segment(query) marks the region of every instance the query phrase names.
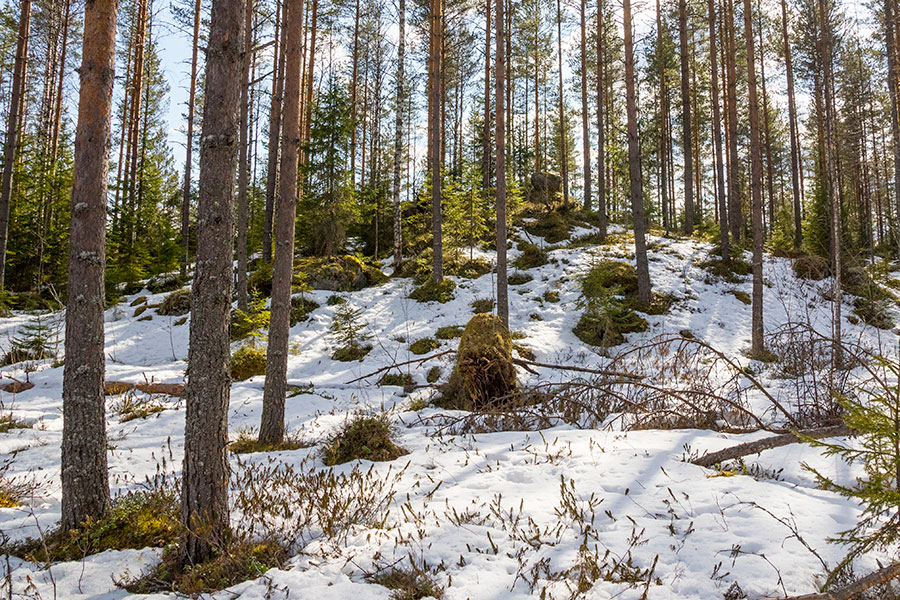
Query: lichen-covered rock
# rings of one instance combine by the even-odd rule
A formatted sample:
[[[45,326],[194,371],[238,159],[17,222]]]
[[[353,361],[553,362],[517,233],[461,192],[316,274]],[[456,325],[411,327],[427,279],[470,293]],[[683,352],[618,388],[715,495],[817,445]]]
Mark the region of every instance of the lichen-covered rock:
[[[457,362],[444,394],[451,405],[471,410],[479,410],[500,405],[516,387],[516,371],[512,361],[512,339],[508,330],[496,315],[481,313],[472,317],[464,329],[457,354]]]

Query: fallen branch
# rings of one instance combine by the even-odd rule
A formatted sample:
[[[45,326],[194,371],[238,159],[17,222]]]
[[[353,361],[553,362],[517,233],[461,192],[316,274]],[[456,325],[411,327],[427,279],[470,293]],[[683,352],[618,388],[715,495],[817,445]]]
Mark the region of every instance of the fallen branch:
[[[858,597],[861,593],[875,586],[883,584],[900,577],[900,563],[895,563],[872,573],[836,591],[816,593],[778,598],[769,598],[764,600],[851,600]]]
[[[635,380],[640,380],[644,378],[643,376],[625,372],[605,370],[601,369],[593,369],[582,367],[537,362],[519,358],[512,358],[513,363],[527,369],[532,372],[529,367],[547,368],[587,373],[598,375],[613,377],[617,377]]]
[[[429,360],[457,352],[451,349],[419,358],[399,363],[394,363],[385,367],[383,367],[375,371],[359,377],[348,382],[344,385],[349,385],[374,376],[398,367],[425,362]]]
[[[824,438],[849,435],[851,431],[849,427],[843,424],[835,426],[819,428],[787,433],[737,445],[715,452],[704,455],[689,462],[704,467],[710,467],[734,459],[753,454],[757,454],[765,450],[805,441],[804,438],[820,439]]]
[[[140,383],[133,383],[117,381],[108,381],[104,383],[104,393],[107,395],[115,395],[124,393],[135,389],[148,394],[162,394],[180,397],[184,395],[185,384],[173,384],[148,382]]]

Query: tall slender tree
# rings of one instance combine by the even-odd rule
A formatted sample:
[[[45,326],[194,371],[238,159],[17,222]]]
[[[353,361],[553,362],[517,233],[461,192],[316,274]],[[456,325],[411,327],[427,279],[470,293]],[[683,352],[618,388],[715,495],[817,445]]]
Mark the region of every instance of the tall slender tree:
[[[206,63],[204,112],[201,131],[196,270],[192,287],[188,361],[190,365],[186,390],[185,439],[181,499],[181,520],[186,532],[178,550],[181,565],[197,564],[210,557],[226,538],[229,530],[228,505],[227,412],[230,395],[230,345],[229,330],[233,275],[234,185],[239,127],[245,0],[213,0]]]
[[[693,168],[693,155],[691,101],[691,89],[687,24],[687,0],[679,0],[679,30],[680,52],[681,86],[682,118],[683,185],[684,191],[684,232],[689,235],[693,233],[694,225]]]
[[[496,111],[495,128],[496,150],[496,214],[497,278],[497,315],[508,329],[509,321],[507,266],[507,244],[506,153],[506,121],[505,117],[506,105],[506,70],[504,45],[506,41],[504,10],[504,0],[496,0],[496,26],[495,99]]]
[[[61,475],[62,483],[61,530],[68,531],[77,528],[88,518],[100,518],[109,507],[110,497],[108,478],[104,383],[105,237],[106,226],[108,173],[117,8],[117,0],[88,0],[85,4],[78,120],[75,142],[74,173],[71,207],[65,347],[66,357],[63,378],[63,429],[61,449]]]
[[[394,271],[398,273],[402,263],[402,210],[401,199],[402,177],[401,173],[404,137],[403,132],[404,110],[406,103],[405,76],[406,44],[406,0],[399,0],[398,12],[399,22],[396,85],[396,95],[393,168],[393,245]]]
[[[26,74],[28,58],[28,47],[32,0],[21,0],[13,78],[5,139],[2,179],[0,183],[0,289],[4,287],[10,211],[12,196],[14,171],[22,116],[22,109],[25,93]]]
[[[181,217],[181,241],[182,245],[181,266],[181,276],[186,277],[189,260],[190,236],[190,212],[192,192],[192,177],[194,134],[194,126],[196,107],[196,93],[198,69],[198,56],[202,5],[200,0],[194,0],[193,28],[191,66],[188,95],[189,93],[188,103],[184,178],[182,194]]]
[[[719,100],[716,27],[717,19],[716,0],[708,0],[709,40],[710,55],[711,99],[714,153],[716,174],[716,186],[717,207],[719,219],[719,233],[722,259],[725,263],[730,261],[730,249],[727,220],[727,202],[725,188],[724,168],[722,146],[722,136]]]
[[[802,245],[803,238],[802,225],[802,197],[800,187],[800,169],[799,138],[795,97],[792,54],[788,32],[788,17],[786,0],[781,0],[781,11],[782,39],[785,62],[786,80],[788,99],[788,109],[790,144],[791,180],[792,200],[794,223],[794,248],[799,249]]]
[[[442,244],[442,202],[443,134],[442,130],[443,82],[442,66],[443,58],[443,0],[430,0],[430,39],[429,62],[429,104],[430,108],[429,123],[430,134],[429,147],[429,157],[431,181],[431,190],[433,251],[432,276],[434,283],[441,283],[443,279]]]
[[[605,111],[605,88],[606,84],[605,71],[605,49],[604,0],[597,0],[597,25],[596,38],[597,46],[596,50],[597,56],[597,107],[598,149],[597,164],[598,168],[597,207],[599,219],[599,231],[601,239],[605,239],[607,232],[607,210],[606,187],[606,143],[605,130],[606,126]]]
[[[580,61],[582,116],[582,144],[584,177],[583,188],[583,208],[586,212],[590,212],[592,208],[591,185],[591,163],[588,98],[587,63],[586,4],[586,0],[581,0],[580,9]]]
[[[248,195],[250,168],[250,77],[253,54],[254,37],[251,33],[253,29],[253,17],[255,10],[255,0],[246,0],[244,29],[245,33],[244,49],[242,57],[239,151],[237,184],[236,229],[236,272],[235,283],[238,309],[247,312],[249,301],[247,264],[248,266],[248,240],[249,218]]]
[[[562,36],[561,27],[562,21],[561,0],[557,0],[557,39],[558,61],[558,97],[560,154],[562,178],[563,206],[567,208],[569,204],[568,175],[568,129],[566,115],[566,107],[563,84],[562,43]]]
[[[636,86],[634,60],[633,26],[630,0],[623,0],[624,45],[625,65],[627,131],[630,196],[634,223],[635,257],[638,282],[638,299],[648,304],[651,300],[651,286],[646,244],[646,223],[643,202],[642,179],[640,164],[639,136],[637,118]]]
[[[280,142],[285,61],[282,49],[284,32],[281,23],[283,19],[282,0],[277,0],[275,25],[272,91],[270,106],[267,157],[267,169],[266,192],[263,232],[263,253],[262,257],[265,262],[270,262],[272,257],[272,232],[276,189],[278,178],[278,166]]]

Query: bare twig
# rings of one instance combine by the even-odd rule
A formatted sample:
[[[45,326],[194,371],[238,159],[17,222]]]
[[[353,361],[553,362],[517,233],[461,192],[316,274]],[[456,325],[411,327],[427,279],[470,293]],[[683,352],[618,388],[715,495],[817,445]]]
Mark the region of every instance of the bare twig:
[[[455,354],[456,350],[451,349],[419,358],[399,363],[394,363],[362,376],[356,378],[346,383],[345,385],[349,385],[374,376],[398,367],[426,362],[426,361],[450,354]]]

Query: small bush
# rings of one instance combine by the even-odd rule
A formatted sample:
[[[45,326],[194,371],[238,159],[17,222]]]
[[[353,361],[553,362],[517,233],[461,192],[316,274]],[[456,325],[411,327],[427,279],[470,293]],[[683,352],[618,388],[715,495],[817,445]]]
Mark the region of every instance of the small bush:
[[[329,306],[334,306],[344,304],[348,302],[347,298],[336,294],[332,294],[327,298],[326,303]]]
[[[516,268],[526,270],[544,265],[549,262],[547,252],[535,244],[527,242],[521,242],[518,247],[523,253],[512,262]]]
[[[445,326],[437,329],[435,336],[437,339],[446,340],[452,339],[459,338],[462,334],[464,327],[460,326]]]
[[[426,381],[431,384],[437,382],[440,378],[442,373],[442,369],[438,366],[432,366],[429,370],[426,376]]]
[[[164,316],[181,316],[190,312],[190,302],[191,292],[188,290],[178,290],[166,296],[163,301],[156,309],[157,314]]]
[[[741,283],[742,277],[752,275],[752,266],[750,262],[738,257],[732,257],[730,261],[726,262],[721,260],[721,258],[715,258],[699,263],[699,266],[715,276],[731,283]]]
[[[343,304],[336,311],[329,329],[331,339],[339,345],[332,355],[332,359],[345,362],[362,359],[373,347],[366,343],[372,336],[367,330],[368,324],[361,319],[362,311],[349,304]]]
[[[854,299],[854,313],[865,323],[876,328],[886,330],[891,329],[894,325],[894,321],[887,308],[885,302],[877,300],[871,300],[862,297]]]
[[[256,436],[249,432],[241,431],[236,439],[228,444],[228,450],[234,454],[242,454],[266,452],[272,452],[296,450],[305,446],[298,441],[287,436],[284,441],[279,444],[273,444],[261,443]]]
[[[445,303],[450,301],[453,296],[453,291],[456,286],[455,282],[446,278],[439,283],[435,283],[433,279],[430,279],[418,287],[414,288],[409,297],[419,302],[434,302]]]
[[[389,386],[408,387],[414,385],[414,380],[411,374],[407,373],[386,373],[378,380],[377,385],[382,386]]]
[[[377,416],[358,416],[349,421],[327,442],[323,451],[323,460],[326,465],[333,466],[355,460],[391,461],[404,455],[408,452],[396,445],[390,423],[384,415]]]
[[[11,430],[16,429],[25,429],[32,428],[32,425],[23,420],[16,417],[10,412],[4,413],[0,412],[0,433],[7,433]],[[0,405],[0,409],[2,409],[2,405]]]
[[[726,292],[732,295],[741,302],[746,305],[750,305],[752,302],[750,295],[746,292],[741,290],[729,290]]]
[[[549,243],[554,244],[569,238],[571,227],[568,218],[558,211],[551,211],[538,214],[535,221],[526,224],[524,228],[530,235],[542,237]]]
[[[108,512],[99,519],[86,521],[80,528],[67,532],[59,530],[47,536],[45,540],[28,540],[12,551],[27,560],[45,563],[63,561],[81,560],[86,556],[109,550],[138,549],[149,547],[166,547],[175,543],[181,532],[178,501],[174,493],[166,490],[153,490],[125,494],[114,500]]]
[[[475,314],[484,313],[491,313],[494,308],[494,304],[495,304],[493,299],[477,299],[471,303],[472,310]]]
[[[603,260],[593,266],[583,280],[582,285],[584,295],[589,298],[596,298],[611,290],[626,296],[631,296],[637,293],[638,286],[636,270],[631,264],[612,260]]]
[[[271,297],[273,272],[271,263],[261,263],[259,267],[248,276],[247,283],[248,289],[262,297]]]
[[[156,396],[142,394],[133,389],[125,392],[119,400],[111,407],[113,411],[118,414],[120,423],[124,423],[133,420],[146,418],[152,415],[160,413],[166,410],[167,406],[158,400]]]
[[[376,573],[369,577],[369,581],[376,584],[392,590],[389,600],[420,600],[424,598],[433,598],[440,600],[443,596],[444,589],[435,582],[432,575],[426,570],[415,565],[405,568],[395,566],[383,571]]]
[[[264,348],[247,345],[241,347],[232,354],[230,363],[231,373],[231,377],[233,381],[242,381],[254,376],[258,376],[265,375],[266,367],[266,352]]]
[[[427,337],[416,341],[410,345],[410,351],[416,355],[424,355],[440,347],[440,343],[433,338]]]
[[[600,347],[609,347],[624,343],[624,333],[645,331],[648,327],[648,322],[629,308],[618,302],[611,300],[606,302],[593,303],[588,306],[573,331],[580,340],[590,345]]]
[[[560,301],[559,292],[554,290],[546,290],[542,296],[544,301],[552,303],[556,303]]]
[[[792,267],[796,276],[801,279],[816,280],[824,279],[830,273],[829,261],[822,257],[815,255],[805,255],[797,258],[793,263]]]
[[[265,306],[264,300],[260,296],[255,296],[246,312],[236,308],[231,311],[230,336],[232,341],[237,341],[246,338],[249,334],[258,333],[263,329],[268,328],[270,320],[270,312]]]
[[[299,323],[309,319],[309,313],[320,307],[318,303],[303,296],[291,298],[290,321],[290,326],[292,327]]]
[[[512,286],[522,285],[529,282],[533,280],[533,276],[529,274],[525,273],[514,273],[508,277],[508,284]]]
[[[331,356],[332,360],[343,362],[361,361],[373,348],[373,346],[369,344],[364,344],[362,345],[355,345],[340,347],[334,350]]]
[[[171,273],[160,274],[150,278],[147,282],[145,286],[147,290],[154,294],[174,291],[182,287],[185,283],[179,274]]]

